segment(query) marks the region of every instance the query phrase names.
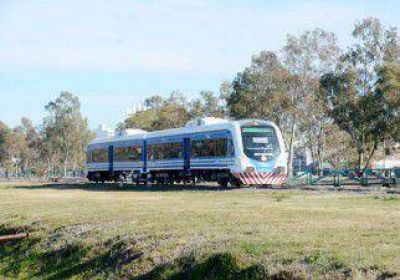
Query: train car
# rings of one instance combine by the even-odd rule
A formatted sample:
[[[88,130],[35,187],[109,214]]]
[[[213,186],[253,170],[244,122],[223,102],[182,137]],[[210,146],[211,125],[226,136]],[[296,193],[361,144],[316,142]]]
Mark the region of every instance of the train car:
[[[86,151],[87,157],[86,166],[87,178],[91,181],[101,182],[110,181],[119,181],[126,178],[127,174],[140,174],[143,172],[144,148],[145,131],[139,130],[130,130],[118,134],[114,137],[100,139],[96,139],[88,145]]]
[[[136,131],[136,133],[105,139],[96,140],[87,147],[87,153],[88,157],[87,168],[88,179],[92,181],[104,181],[132,179],[136,182],[153,182],[168,184],[190,180],[194,182],[200,181],[217,182],[224,187],[230,184],[235,186],[248,185],[282,185],[287,177],[287,155],[281,133],[277,126],[272,122],[263,120],[245,120],[235,121],[213,118],[200,118],[187,123],[185,127],[153,132]]]

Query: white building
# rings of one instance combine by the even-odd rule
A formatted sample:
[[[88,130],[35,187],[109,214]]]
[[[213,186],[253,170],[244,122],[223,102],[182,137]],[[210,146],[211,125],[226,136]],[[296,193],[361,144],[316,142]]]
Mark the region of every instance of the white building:
[[[114,129],[113,129],[109,127],[105,124],[100,124],[94,132],[95,132],[96,139],[97,138],[104,138],[113,137],[114,135]]]
[[[391,168],[400,167],[400,156],[397,156],[393,155],[391,156],[387,156],[386,158],[379,160],[374,161],[373,163],[373,167],[376,168]]]

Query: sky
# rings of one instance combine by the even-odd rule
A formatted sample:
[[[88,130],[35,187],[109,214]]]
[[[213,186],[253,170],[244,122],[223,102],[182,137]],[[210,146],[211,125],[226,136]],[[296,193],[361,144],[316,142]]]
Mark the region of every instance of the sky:
[[[217,93],[222,82],[232,80],[238,72],[250,64],[251,56],[263,50],[278,51],[284,46],[287,34],[297,35],[317,27],[336,33],[340,45],[344,47],[352,43],[351,32],[354,24],[367,16],[379,17],[385,26],[400,26],[400,0],[333,1],[299,0],[262,1],[256,0],[165,0],[161,1],[149,0],[84,0],[34,1],[0,0],[0,120],[12,127],[19,124],[21,117],[28,117],[38,126],[46,114],[44,107],[62,91],[67,90],[78,96],[82,104],[82,111],[92,128],[102,123],[114,126],[125,118],[126,109],[154,94],[166,96],[175,89],[193,98],[202,90],[211,90]]]

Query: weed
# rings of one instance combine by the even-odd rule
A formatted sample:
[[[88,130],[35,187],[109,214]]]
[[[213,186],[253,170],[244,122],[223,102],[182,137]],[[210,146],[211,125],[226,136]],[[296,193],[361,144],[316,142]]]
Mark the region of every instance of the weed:
[[[242,241],[241,248],[246,254],[250,254],[259,255],[268,253],[269,246],[265,243],[257,244],[250,242],[245,242],[247,241],[243,242]]]
[[[274,192],[272,193],[272,197],[276,202],[280,202],[284,200],[285,199],[289,199],[291,196],[291,194],[287,192],[283,192],[279,191],[280,192]]]

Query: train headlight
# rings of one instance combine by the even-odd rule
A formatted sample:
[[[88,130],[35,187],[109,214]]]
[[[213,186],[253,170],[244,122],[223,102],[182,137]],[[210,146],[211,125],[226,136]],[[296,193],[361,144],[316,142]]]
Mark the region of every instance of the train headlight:
[[[248,173],[253,173],[255,171],[254,167],[246,167],[245,172]]]
[[[266,161],[268,160],[268,157],[264,155],[262,156],[261,157],[261,161],[265,162]]]

